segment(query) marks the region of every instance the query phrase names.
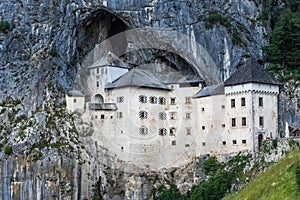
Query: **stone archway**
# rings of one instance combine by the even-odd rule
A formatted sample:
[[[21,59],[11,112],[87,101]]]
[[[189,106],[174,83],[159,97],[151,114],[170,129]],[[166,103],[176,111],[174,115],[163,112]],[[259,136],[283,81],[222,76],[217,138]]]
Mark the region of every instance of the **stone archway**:
[[[94,97],[95,102],[100,103],[104,103],[104,99],[102,95],[98,94],[97,93]]]

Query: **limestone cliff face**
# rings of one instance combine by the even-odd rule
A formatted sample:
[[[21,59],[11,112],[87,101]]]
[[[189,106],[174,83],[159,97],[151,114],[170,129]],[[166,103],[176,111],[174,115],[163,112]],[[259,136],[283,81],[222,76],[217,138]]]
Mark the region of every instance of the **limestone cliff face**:
[[[167,180],[175,181],[173,168],[166,172],[154,172],[148,174],[143,170],[118,161],[91,141],[87,141],[74,130],[73,118],[63,111],[63,103],[64,93],[72,88],[77,74],[77,69],[83,68],[87,61],[86,56],[95,49],[95,45],[116,34],[133,28],[154,27],[177,31],[196,41],[207,51],[213,62],[206,70],[218,71],[216,82],[224,79],[248,57],[262,58],[262,54],[260,48],[267,43],[265,36],[268,32],[268,27],[265,27],[256,19],[261,10],[261,6],[253,1],[193,0],[180,1],[158,0],[43,0],[39,1],[31,0],[2,0],[0,4],[0,23],[8,22],[9,27],[0,28],[0,103],[0,119],[1,147],[8,147],[1,152],[1,189],[2,199],[73,199],[92,196],[98,194],[108,199],[122,199],[132,197],[136,199],[147,199],[155,186]],[[173,53],[151,49],[134,52],[129,55],[129,62],[148,63],[156,60],[171,63],[179,70],[186,69],[192,71],[193,66],[187,61],[203,56],[200,51],[194,51],[191,57],[182,57]],[[121,55],[129,42],[125,36],[123,41],[112,47],[113,52]],[[183,179],[177,183],[192,183],[193,179],[186,170],[177,169],[178,173],[184,173]],[[194,46],[182,46],[182,51],[192,52]],[[79,155],[85,158],[81,159],[74,157]],[[133,197],[133,193],[141,195]],[[12,146],[12,152],[7,148]],[[80,162],[87,162],[82,166]]]

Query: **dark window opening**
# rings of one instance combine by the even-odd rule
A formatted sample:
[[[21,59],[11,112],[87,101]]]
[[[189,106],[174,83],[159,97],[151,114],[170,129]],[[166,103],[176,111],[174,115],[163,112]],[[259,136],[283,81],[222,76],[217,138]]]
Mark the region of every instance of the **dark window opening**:
[[[259,117],[259,126],[264,126],[264,118],[263,117]]]
[[[235,99],[231,99],[231,107],[234,108],[235,106]]]
[[[176,98],[175,97],[171,97],[170,100],[171,100],[170,103],[171,105],[175,105],[176,103]]]
[[[232,141],[234,145],[237,144],[237,140],[234,140]]]
[[[101,119],[105,119],[105,115],[103,114],[101,114]]]
[[[246,126],[246,117],[242,117],[242,126]]]
[[[156,104],[157,102],[157,98],[152,96],[149,98],[149,102],[152,104]]]
[[[226,141],[223,141],[222,144],[225,145],[226,145]]]
[[[232,118],[232,127],[236,127],[236,118]]]
[[[161,136],[165,136],[167,133],[167,129],[163,128],[160,128],[159,131],[159,135]]]
[[[245,106],[245,98],[241,98],[241,106]]]
[[[147,103],[147,97],[144,95],[140,95],[139,98],[139,102],[142,103]]]
[[[259,106],[263,106],[263,98],[261,97],[259,97]]]
[[[166,103],[166,99],[163,97],[159,97],[159,99],[158,100],[160,105],[165,105]]]

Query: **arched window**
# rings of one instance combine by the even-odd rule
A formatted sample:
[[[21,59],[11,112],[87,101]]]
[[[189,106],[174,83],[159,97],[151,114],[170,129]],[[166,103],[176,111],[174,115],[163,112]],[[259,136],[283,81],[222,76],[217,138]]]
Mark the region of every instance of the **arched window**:
[[[140,95],[139,98],[139,102],[142,103],[147,103],[147,97],[144,95]]]
[[[96,94],[94,98],[96,102],[101,103],[105,102],[104,101],[102,95],[98,94]]]
[[[154,104],[158,103],[157,102],[157,97],[151,96],[149,99],[149,103]]]
[[[166,105],[166,98],[162,97],[159,97],[158,102],[160,105]]]
[[[140,111],[139,114],[139,118],[143,119],[147,119],[148,117],[148,113],[145,111]]]
[[[148,128],[144,127],[143,125],[141,128],[140,126],[139,133],[141,135],[147,135],[148,133]]]
[[[167,118],[167,114],[163,112],[160,112],[159,115],[159,119],[162,120],[166,120]]]
[[[160,128],[159,131],[159,135],[161,136],[165,136],[167,133],[167,129],[163,128]]]

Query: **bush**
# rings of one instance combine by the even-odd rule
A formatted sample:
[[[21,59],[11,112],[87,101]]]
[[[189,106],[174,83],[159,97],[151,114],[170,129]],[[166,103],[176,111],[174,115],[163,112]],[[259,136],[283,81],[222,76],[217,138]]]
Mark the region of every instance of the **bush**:
[[[207,176],[209,174],[213,174],[215,173],[221,168],[221,164],[219,163],[218,162],[216,158],[217,157],[212,156],[214,157],[210,157],[204,162],[202,167],[204,172]]]
[[[56,57],[58,56],[58,52],[56,48],[55,47],[51,49],[49,53],[51,56]]]
[[[4,31],[9,30],[10,26],[9,22],[7,21],[0,21],[0,31]]]
[[[181,198],[181,194],[179,190],[176,186],[177,185],[171,184],[170,187],[170,189],[167,189],[163,186],[161,186],[158,190],[157,195],[158,196],[154,195],[154,200],[177,200]]]
[[[12,154],[12,147],[10,145],[6,145],[8,146],[5,146],[4,151],[4,153],[8,155]]]
[[[295,170],[296,177],[296,181],[298,188],[299,192],[300,190],[300,163],[299,160]]]

